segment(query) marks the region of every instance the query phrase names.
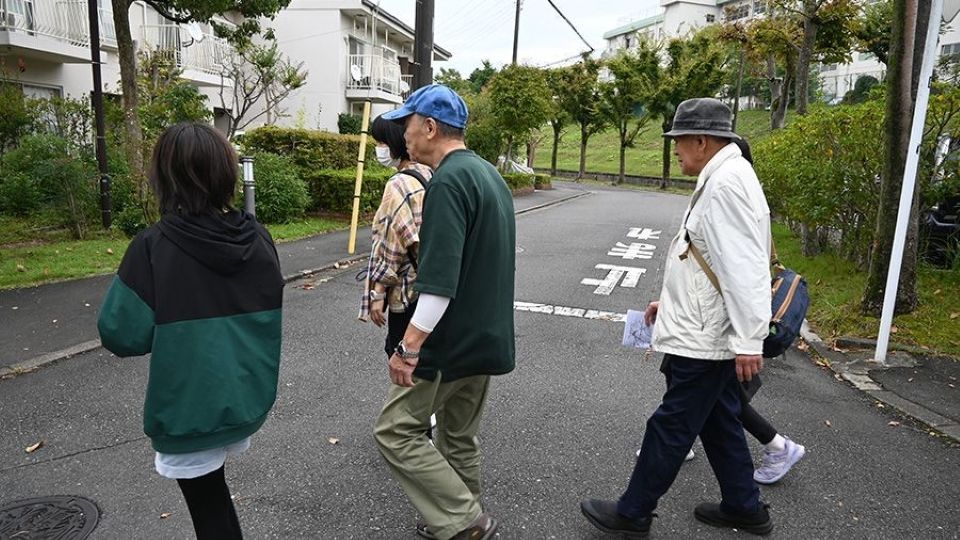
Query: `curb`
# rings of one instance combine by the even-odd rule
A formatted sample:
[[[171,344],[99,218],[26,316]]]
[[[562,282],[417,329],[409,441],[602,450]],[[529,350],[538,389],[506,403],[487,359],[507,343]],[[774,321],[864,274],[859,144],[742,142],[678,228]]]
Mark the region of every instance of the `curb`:
[[[0,367],[0,379],[10,378],[20,374],[34,371],[40,368],[67,358],[85,353],[96,349],[101,346],[100,340],[96,339],[79,344],[68,348],[38,356],[19,363],[4,367]]]
[[[101,346],[100,340],[96,339],[42,355],[5,367],[0,367],[0,379],[11,378],[21,374],[31,372],[43,367],[96,349]],[[304,270],[283,276],[285,286],[292,282],[334,269],[344,268],[366,259],[368,255],[358,255],[344,258],[323,266]],[[584,191],[574,195],[515,212],[515,216],[567,202],[593,193],[589,191]]]
[[[827,359],[826,366],[840,379],[845,381],[877,401],[925,425],[955,442],[960,444],[960,424],[933,411],[922,405],[909,400],[889,390],[885,390],[881,384],[873,380],[869,375],[869,369],[881,367],[871,360],[849,359],[845,353],[832,349],[815,333],[810,328],[805,320],[801,329],[801,336],[818,355]],[[892,366],[909,366],[912,361],[896,355]],[[866,341],[847,339],[843,342],[849,345],[869,345]]]

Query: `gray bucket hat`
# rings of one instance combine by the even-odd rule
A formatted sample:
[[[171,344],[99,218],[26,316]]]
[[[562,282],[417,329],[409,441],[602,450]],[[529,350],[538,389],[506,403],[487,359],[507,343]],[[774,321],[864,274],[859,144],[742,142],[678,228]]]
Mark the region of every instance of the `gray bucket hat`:
[[[705,135],[731,139],[740,139],[741,137],[732,131],[732,113],[729,107],[721,101],[711,98],[696,98],[686,100],[680,103],[675,113],[671,130],[663,134],[664,137],[677,137],[685,135]]]

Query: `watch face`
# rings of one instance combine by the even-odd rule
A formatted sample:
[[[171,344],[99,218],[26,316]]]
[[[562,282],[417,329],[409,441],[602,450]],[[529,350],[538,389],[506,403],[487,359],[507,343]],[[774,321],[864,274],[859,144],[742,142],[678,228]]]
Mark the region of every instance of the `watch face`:
[[[406,351],[402,342],[397,345],[395,352],[398,356],[399,354],[402,358]]]

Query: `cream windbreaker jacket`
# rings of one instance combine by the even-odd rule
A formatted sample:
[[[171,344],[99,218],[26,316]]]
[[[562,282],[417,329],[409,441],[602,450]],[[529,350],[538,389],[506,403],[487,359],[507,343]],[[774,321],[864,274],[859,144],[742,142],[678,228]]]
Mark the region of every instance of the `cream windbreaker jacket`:
[[[719,151],[705,166],[698,178],[697,189],[703,191],[693,208],[688,207],[685,215],[686,229],[682,227],[669,248],[656,323],[654,327],[653,348],[657,351],[696,359],[729,360],[740,354],[762,354],[763,341],[768,335],[771,315],[770,256],[770,224],[769,209],[762,188],[752,167],[735,144],[731,143]],[[692,255],[680,259],[687,249],[687,233],[719,280],[722,295],[718,293]]]

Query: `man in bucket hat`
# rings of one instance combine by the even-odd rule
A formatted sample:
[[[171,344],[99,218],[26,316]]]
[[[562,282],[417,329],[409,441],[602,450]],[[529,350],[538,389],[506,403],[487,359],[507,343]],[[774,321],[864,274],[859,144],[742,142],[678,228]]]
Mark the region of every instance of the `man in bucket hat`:
[[[498,524],[481,506],[480,451],[476,438],[492,375],[506,374],[515,368],[514,310],[515,224],[512,194],[495,168],[464,146],[464,133],[468,112],[464,101],[451,89],[442,85],[429,85],[414,92],[401,107],[382,116],[404,124],[407,149],[414,160],[435,169],[424,202],[415,290],[421,295],[400,345],[388,361],[391,387],[375,428],[375,438],[383,458],[424,520],[417,526],[417,533],[426,538],[486,540],[495,535]],[[427,437],[432,413],[438,418],[433,443]]]
[[[684,174],[698,176],[697,187],[685,213],[683,226],[669,248],[660,300],[649,304],[645,318],[654,326],[653,349],[665,353],[664,368],[669,384],[660,406],[647,421],[643,442],[627,489],[617,501],[591,499],[581,502],[582,512],[591,523],[605,532],[640,538],[647,537],[658,500],[669,489],[698,434],[721,489],[721,503],[699,503],[694,512],[696,519],[713,526],[735,528],[756,534],[768,534],[774,527],[753,478],[753,465],[740,420],[741,400],[740,382],[752,379],[762,368],[763,341],[769,330],[771,297],[769,266],[770,230],[769,209],[755,172],[733,140],[741,138],[732,131],[731,110],[717,99],[701,98],[684,101],[678,106],[671,130],[663,135],[675,141],[675,153]],[[698,257],[714,271],[720,290],[712,285]]]

